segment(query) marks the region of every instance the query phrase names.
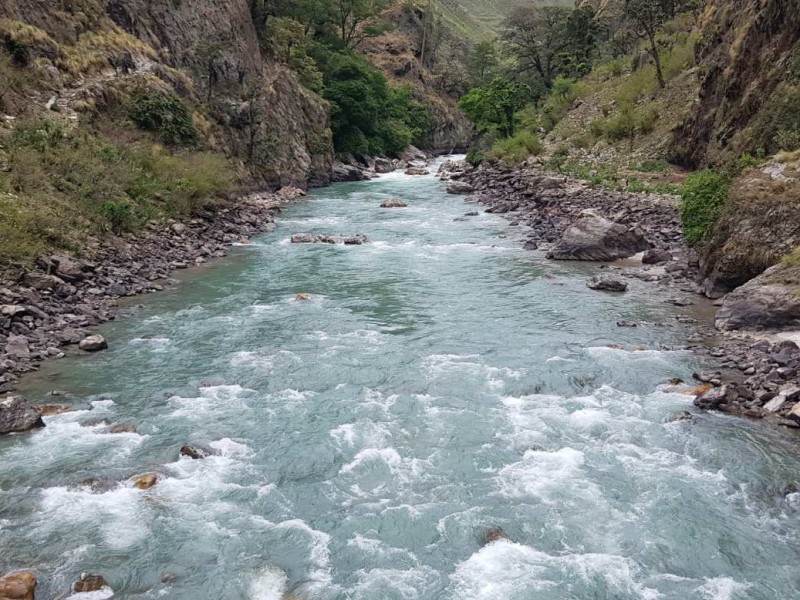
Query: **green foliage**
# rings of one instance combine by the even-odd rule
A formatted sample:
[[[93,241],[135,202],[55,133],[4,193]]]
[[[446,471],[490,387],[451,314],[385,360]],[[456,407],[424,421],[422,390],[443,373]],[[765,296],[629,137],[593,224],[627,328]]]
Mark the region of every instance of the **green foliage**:
[[[467,163],[473,167],[477,168],[484,162],[485,158],[484,154],[480,149],[476,148],[470,148],[467,153],[465,159]]]
[[[13,134],[0,140],[7,156],[8,169],[0,173],[0,257],[26,260],[52,247],[77,247],[87,234],[131,231],[152,217],[187,214],[210,203],[233,188],[232,167],[222,156],[204,153],[172,154],[161,147],[138,143],[115,144],[99,134],[81,129],[69,133],[53,121],[20,122]]]
[[[176,94],[150,88],[144,88],[135,92],[132,97],[131,118],[136,125],[143,129],[156,133],[163,142],[170,145],[191,146],[196,144],[198,136],[192,120],[191,113],[185,103]]]
[[[328,56],[325,64],[323,97],[330,102],[334,146],[337,152],[356,155],[397,154],[410,143],[424,144],[429,134],[432,121],[426,108],[412,98],[411,91],[408,87],[391,88],[386,82],[385,78],[362,58],[350,53],[333,53]]]
[[[705,170],[689,175],[683,185],[681,193],[682,199],[681,214],[686,240],[691,246],[701,242],[707,238],[720,214],[728,194],[728,190],[730,183],[727,178],[711,170]]]
[[[499,159],[512,164],[519,164],[523,162],[532,155],[539,155],[542,151],[542,146],[540,141],[534,133],[527,131],[520,131],[511,137],[497,140],[493,145],[488,154],[490,157]]]
[[[645,173],[662,172],[667,172],[670,168],[669,163],[661,159],[657,159],[653,160],[645,160],[634,167],[634,170]]]
[[[516,128],[515,114],[526,105],[530,97],[530,88],[526,85],[508,81],[496,76],[488,85],[471,89],[459,102],[459,107],[476,126],[480,131],[497,134],[503,137],[512,136]]]
[[[478,86],[484,85],[490,81],[494,76],[499,63],[499,59],[497,49],[494,44],[488,41],[482,41],[475,45],[470,52],[466,60],[467,70],[473,85]]]

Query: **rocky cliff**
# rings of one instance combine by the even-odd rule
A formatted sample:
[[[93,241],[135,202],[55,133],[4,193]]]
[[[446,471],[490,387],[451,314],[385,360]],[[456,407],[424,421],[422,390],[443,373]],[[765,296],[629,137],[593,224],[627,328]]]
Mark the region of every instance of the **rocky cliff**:
[[[326,103],[300,85],[288,69],[278,66],[262,50],[247,0],[198,0],[191,2],[151,2],[147,0],[69,0],[56,4],[43,0],[0,0],[0,32],[17,60],[27,62],[47,89],[59,95],[58,108],[79,113],[101,109],[134,78],[148,78],[149,84],[172,89],[192,104],[195,120],[208,145],[240,159],[258,184],[273,186],[328,181],[332,158]]]
[[[702,37],[696,48],[697,64],[701,66],[701,85],[698,99],[691,114],[675,133],[672,152],[675,159],[686,166],[695,167],[735,160],[743,153],[776,152],[794,136],[800,142],[800,58],[800,0],[709,0],[700,21]]]

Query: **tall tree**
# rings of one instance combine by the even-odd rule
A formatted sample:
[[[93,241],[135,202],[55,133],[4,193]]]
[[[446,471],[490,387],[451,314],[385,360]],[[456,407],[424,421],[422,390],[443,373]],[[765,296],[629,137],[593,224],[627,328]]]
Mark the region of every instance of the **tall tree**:
[[[367,34],[363,27],[367,21],[378,14],[389,6],[390,0],[333,0],[333,9],[335,25],[342,42],[348,47],[354,47]]]
[[[572,46],[568,31],[571,9],[551,6],[539,7],[519,7],[505,22],[502,38],[516,62],[516,72],[521,73],[533,73],[540,79],[543,86],[548,89],[558,73],[563,60],[563,54]]]
[[[459,107],[481,131],[496,133],[503,137],[508,137],[514,134],[516,125],[515,114],[528,103],[531,97],[531,90],[527,85],[511,82],[501,77],[495,77],[488,85],[471,89],[459,102]]]
[[[668,13],[665,9],[665,0],[625,0],[624,13],[630,30],[639,38],[647,42],[648,49],[655,66],[658,83],[661,88],[666,87],[656,36],[658,31],[669,17]]]

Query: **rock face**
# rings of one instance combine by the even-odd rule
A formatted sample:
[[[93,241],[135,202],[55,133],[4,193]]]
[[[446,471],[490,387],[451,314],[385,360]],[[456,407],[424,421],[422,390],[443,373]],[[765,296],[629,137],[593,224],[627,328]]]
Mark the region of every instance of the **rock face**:
[[[389,199],[381,203],[380,206],[382,208],[404,208],[408,206],[407,203],[402,200],[395,198]]]
[[[334,236],[318,234],[301,233],[292,235],[291,239],[291,243],[322,244],[360,245],[368,242],[368,238],[364,235],[358,234],[351,236]]]
[[[44,423],[41,417],[40,411],[35,407],[29,404],[25,399],[20,396],[11,396],[0,401],[0,435],[11,433],[28,431],[35,428],[44,427]]]
[[[717,313],[715,321],[716,327],[722,330],[776,328],[800,325],[800,269],[777,265],[725,296],[722,306]]]
[[[649,244],[640,231],[615,223],[597,215],[585,212],[582,217],[567,229],[547,256],[551,259],[564,260],[611,261],[632,256],[649,248]]]
[[[628,283],[616,277],[608,275],[599,275],[591,278],[586,284],[589,289],[618,292],[623,292],[627,290],[628,286]]]
[[[79,346],[80,349],[88,352],[96,352],[108,348],[108,345],[105,339],[100,335],[91,335],[80,341]]]
[[[21,572],[19,573],[9,574],[0,578],[0,600],[35,600],[35,589],[37,585],[37,579],[31,572]]]

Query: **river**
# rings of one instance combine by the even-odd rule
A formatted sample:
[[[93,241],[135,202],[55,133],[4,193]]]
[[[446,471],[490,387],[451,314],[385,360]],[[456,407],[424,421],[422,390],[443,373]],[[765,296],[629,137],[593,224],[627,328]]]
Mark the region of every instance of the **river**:
[[[584,282],[597,266],[554,262],[522,249],[523,232],[459,196],[447,195],[438,179],[391,173],[371,182],[333,185],[284,210],[277,229],[202,269],[182,273],[182,283],[128,308],[124,317],[99,329],[111,345],[104,353],[52,361],[20,390],[31,400],[47,402],[46,392],[58,388],[81,410],[46,418],[45,430],[0,439],[0,569],[37,568],[42,598],[54,598],[83,572],[104,574],[119,598],[222,599],[478,599],[786,599],[800,596],[800,494],[784,493],[798,479],[796,435],[742,419],[695,412],[690,398],[657,387],[674,376],[689,380],[698,359],[678,348],[686,334],[674,318],[685,310],[670,305],[648,284],[632,280],[629,293],[617,295],[588,290]],[[371,242],[361,247],[289,244],[295,232],[368,235]],[[208,444],[218,454],[198,461],[178,456],[182,443]],[[105,425],[81,426],[90,417],[133,424],[137,433],[104,434]],[[98,494],[75,484],[89,476],[122,481],[119,487]],[[127,478],[149,470],[160,473],[160,482],[146,492],[133,488]],[[410,203],[406,209],[380,209],[381,200],[398,196]],[[489,528],[501,528],[509,538],[483,544]],[[617,328],[620,318],[653,323],[636,328]],[[683,409],[694,413],[693,420],[671,420]],[[479,215],[453,221],[472,209]]]

